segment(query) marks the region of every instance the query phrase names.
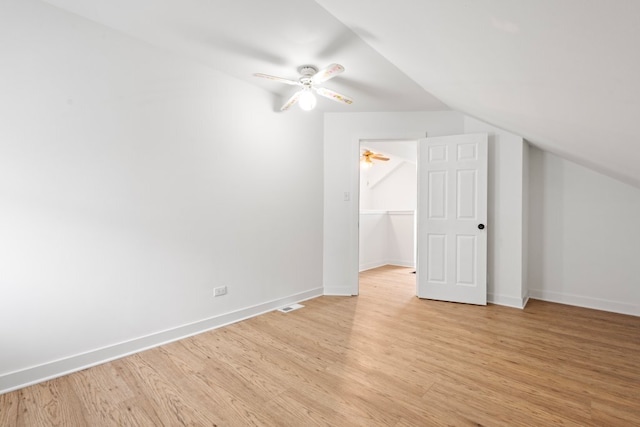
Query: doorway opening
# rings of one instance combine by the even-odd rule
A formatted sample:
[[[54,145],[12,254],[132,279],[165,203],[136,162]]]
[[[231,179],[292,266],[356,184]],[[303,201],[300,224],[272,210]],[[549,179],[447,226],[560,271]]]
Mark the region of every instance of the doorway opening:
[[[416,296],[416,240],[417,178],[417,140],[396,139],[398,140],[360,140],[359,207],[359,289],[364,282],[369,283],[377,277],[393,277],[398,286],[410,286],[412,294]],[[367,151],[379,154],[366,159],[361,155]]]

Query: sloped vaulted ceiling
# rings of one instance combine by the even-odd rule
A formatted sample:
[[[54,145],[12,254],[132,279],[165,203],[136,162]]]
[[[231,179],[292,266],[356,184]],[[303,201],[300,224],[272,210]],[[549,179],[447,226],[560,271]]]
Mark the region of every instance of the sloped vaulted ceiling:
[[[274,108],[290,95],[291,87],[253,78],[254,71],[292,78],[298,65],[309,63],[322,67],[332,62],[342,63],[347,71],[326,85],[353,97],[357,101],[350,107],[324,100],[319,111],[415,111],[453,109],[522,136],[535,145],[608,174],[640,188],[640,0],[275,0],[267,2],[252,0],[45,0],[49,3],[144,40],[159,47],[181,53],[274,93]]]
[[[345,94],[355,100],[354,105],[345,105],[322,99],[318,102],[318,110],[335,112],[440,110],[449,108],[426,91],[313,0],[44,0],[48,3],[187,58],[194,59],[215,69],[274,93],[274,110],[278,109],[298,88],[254,77],[257,72],[293,79],[299,77],[297,67],[308,64],[321,68],[335,62],[342,64],[347,70],[338,77],[326,83],[326,87]]]
[[[542,148],[570,158],[640,188],[640,2],[636,0],[401,0],[394,2],[379,0],[316,0],[426,90],[454,109],[520,135]]]

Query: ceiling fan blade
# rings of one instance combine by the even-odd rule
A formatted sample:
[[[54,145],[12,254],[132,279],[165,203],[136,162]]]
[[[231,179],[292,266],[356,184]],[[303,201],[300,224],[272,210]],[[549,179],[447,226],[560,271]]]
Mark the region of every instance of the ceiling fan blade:
[[[325,88],[314,88],[319,95],[326,97],[335,101],[340,102],[347,104],[352,104],[353,100],[350,98],[346,96]]]
[[[319,84],[324,82],[336,76],[344,71],[344,67],[342,65],[334,63],[323,69],[319,71],[314,75],[313,74],[312,80],[314,84]]]
[[[254,76],[271,80],[291,85],[295,85],[300,86],[301,84],[300,82],[283,78],[264,74],[260,73],[255,73]]]
[[[285,111],[289,109],[291,107],[296,104],[300,96],[304,90],[298,90],[294,95],[289,98],[285,104],[281,107],[280,111]]]

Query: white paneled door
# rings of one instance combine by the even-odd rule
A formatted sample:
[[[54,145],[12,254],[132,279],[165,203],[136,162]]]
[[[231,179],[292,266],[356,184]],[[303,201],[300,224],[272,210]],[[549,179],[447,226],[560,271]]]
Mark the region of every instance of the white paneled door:
[[[471,134],[423,139],[418,142],[417,278],[417,295],[422,298],[486,305],[487,227],[491,225],[486,223],[487,215],[487,134]]]

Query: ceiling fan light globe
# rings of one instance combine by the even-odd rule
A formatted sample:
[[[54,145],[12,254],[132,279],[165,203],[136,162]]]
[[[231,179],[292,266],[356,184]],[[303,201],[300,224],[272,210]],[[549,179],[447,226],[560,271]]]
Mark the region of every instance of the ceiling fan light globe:
[[[317,104],[317,100],[314,94],[309,90],[305,90],[300,96],[298,102],[302,110],[307,111],[313,110]]]

